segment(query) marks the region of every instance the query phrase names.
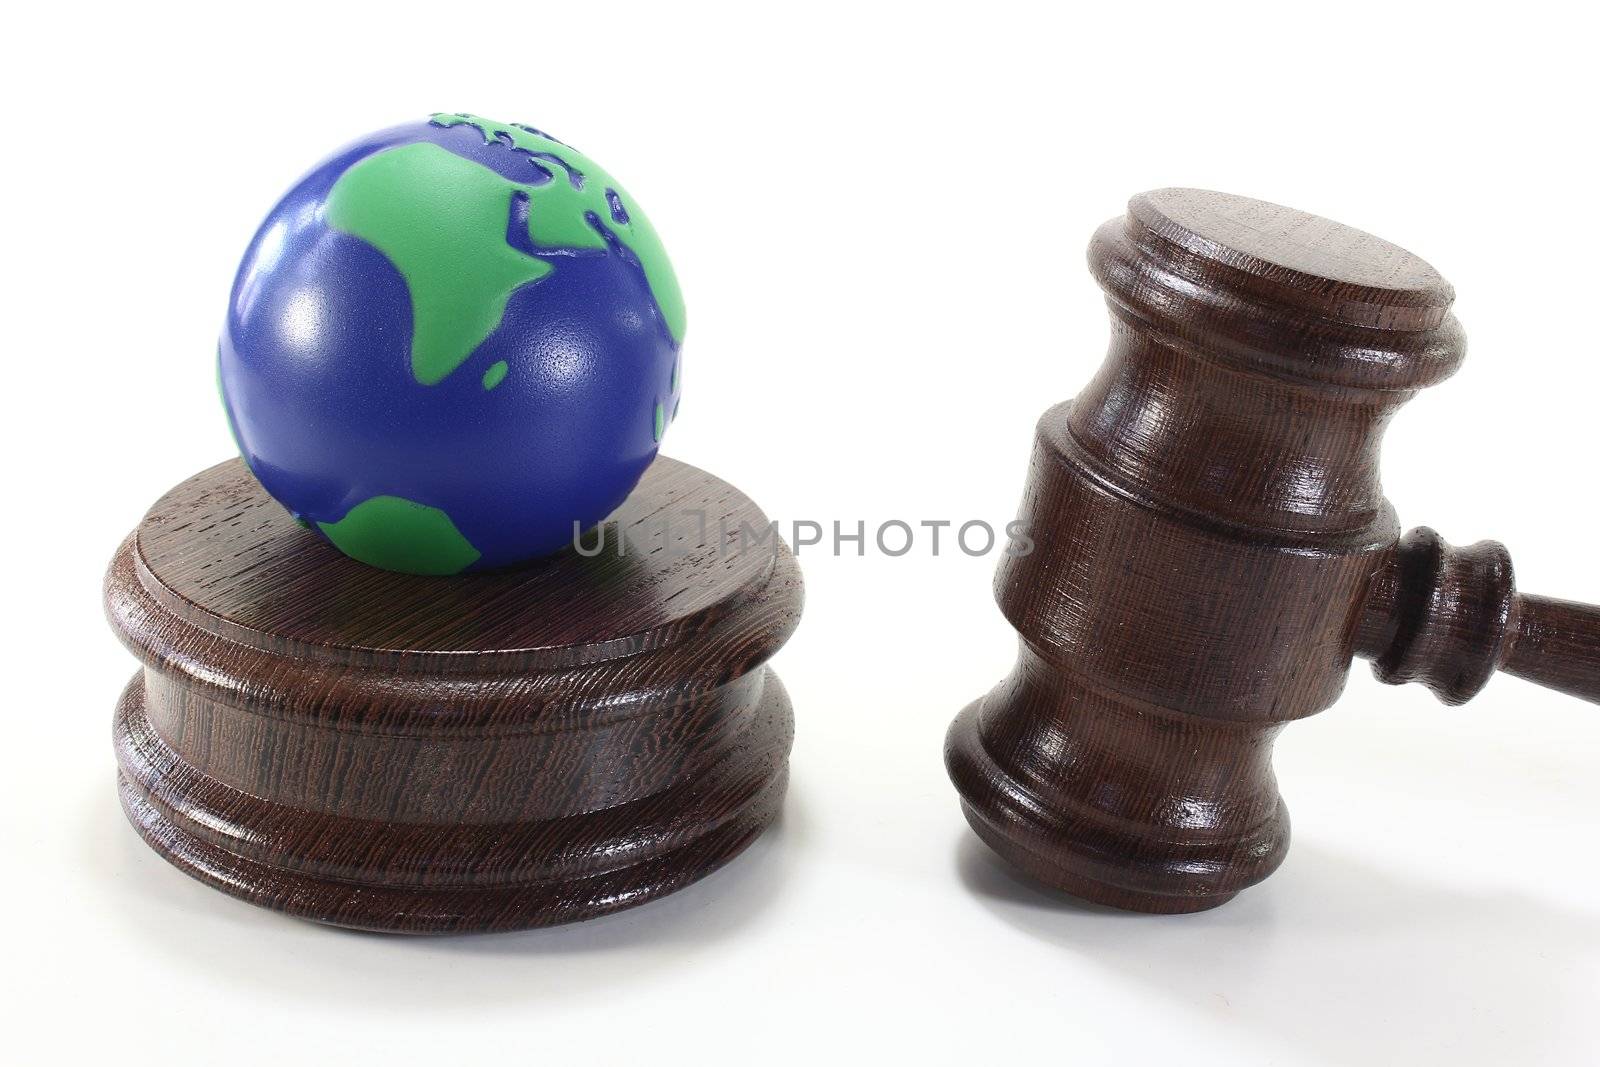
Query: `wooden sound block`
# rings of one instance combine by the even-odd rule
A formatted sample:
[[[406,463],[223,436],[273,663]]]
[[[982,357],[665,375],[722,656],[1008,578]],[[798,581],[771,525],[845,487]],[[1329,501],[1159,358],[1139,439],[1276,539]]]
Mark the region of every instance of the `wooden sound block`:
[[[236,459],[206,470],[164,495],[115,555],[106,580],[107,613],[118,634],[144,664],[116,708],[115,735],[122,805],[145,841],[180,869],[243,900],[320,922],[371,930],[421,933],[515,929],[576,921],[635,905],[685,886],[730,860],[775,819],[785,790],[793,726],[789,700],[766,662],[795,630],[803,603],[799,568],[750,499],[708,473],[662,456],[604,528],[604,549],[592,557],[571,549],[514,570],[438,578],[389,573],[350,560],[290,519]]]

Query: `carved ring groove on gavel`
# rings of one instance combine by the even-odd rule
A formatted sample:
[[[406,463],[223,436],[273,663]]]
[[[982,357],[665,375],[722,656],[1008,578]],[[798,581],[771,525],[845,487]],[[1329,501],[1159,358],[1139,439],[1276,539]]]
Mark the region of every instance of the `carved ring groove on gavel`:
[[[1466,351],[1449,284],[1423,260],[1359,230],[1261,201],[1198,190],[1166,189],[1133,197],[1127,213],[1094,234],[1088,262],[1108,298],[1113,333],[1106,362],[1079,395],[1041,417],[1021,513],[1036,548],[1002,562],[995,583],[1000,608],[1021,638],[1013,673],[954,720],[946,741],[946,762],[973,830],[1003,857],[1042,882],[1096,902],[1144,912],[1191,912],[1217,906],[1273,872],[1286,854],[1290,825],[1271,770],[1271,746],[1282,725],[1329,707],[1341,692],[1353,655],[1370,659],[1383,682],[1421,681],[1451,705],[1472,698],[1498,669],[1600,704],[1600,608],[1516,593],[1508,552],[1495,541],[1454,549],[1425,526],[1404,535],[1379,485],[1379,445],[1388,420],[1417,391],[1451,375]]]

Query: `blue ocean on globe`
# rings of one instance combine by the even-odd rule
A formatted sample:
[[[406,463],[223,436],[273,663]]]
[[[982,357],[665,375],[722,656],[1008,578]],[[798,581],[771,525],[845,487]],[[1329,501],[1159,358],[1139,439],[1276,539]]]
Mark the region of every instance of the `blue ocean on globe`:
[[[355,559],[389,569],[434,575],[505,566],[561,549],[616,508],[638,482],[678,408],[683,302],[665,250],[637,203],[594,161],[535,129],[462,114],[443,114],[364,137],[314,168],[272,209],[246,251],[234,284],[218,356],[219,387],[244,461],[265,489],[300,521]]]

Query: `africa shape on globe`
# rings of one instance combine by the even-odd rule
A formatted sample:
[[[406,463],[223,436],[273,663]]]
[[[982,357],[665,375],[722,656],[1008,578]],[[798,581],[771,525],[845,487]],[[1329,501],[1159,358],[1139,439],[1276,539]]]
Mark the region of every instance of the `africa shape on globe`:
[[[661,242],[635,201],[591,159],[529,126],[502,124],[468,114],[441,114],[363,138],[307,173],[269,214],[242,259],[219,349],[218,384],[241,455],[264,488],[300,521],[356,560],[393,570],[434,575],[501,566],[555,551],[614,510],[639,481],[679,403],[679,351],[685,324],[682,297]]]

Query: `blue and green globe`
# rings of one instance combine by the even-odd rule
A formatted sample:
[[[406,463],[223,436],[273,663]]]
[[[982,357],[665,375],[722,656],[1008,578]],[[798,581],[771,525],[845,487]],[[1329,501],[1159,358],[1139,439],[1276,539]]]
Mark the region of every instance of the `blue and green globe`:
[[[679,403],[679,351],[685,324],[682,297],[662,243],[635,201],[594,161],[536,129],[465,114],[442,114],[365,137],[308,172],[270,212],[242,259],[218,351],[223,403],[244,460],[266,490],[301,522],[356,560],[392,570],[437,575],[509,565],[561,549],[620,505],[652,460]]]

